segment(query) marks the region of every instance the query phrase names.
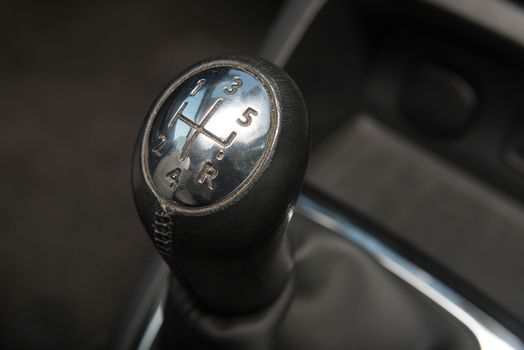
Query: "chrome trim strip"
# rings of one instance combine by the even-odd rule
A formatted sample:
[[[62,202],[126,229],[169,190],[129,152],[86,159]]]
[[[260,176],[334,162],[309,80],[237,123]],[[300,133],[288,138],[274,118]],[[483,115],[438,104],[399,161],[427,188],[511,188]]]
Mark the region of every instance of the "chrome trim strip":
[[[353,244],[367,253],[387,270],[395,275],[437,304],[465,326],[476,338],[481,350],[524,350],[524,343],[514,334],[486,313],[426,271],[407,260],[373,236],[356,225],[344,216],[320,204],[303,192],[298,199],[295,212],[330,230],[343,236]],[[164,303],[166,294],[164,289],[159,296],[159,303],[149,322],[137,348],[139,350],[145,350],[150,349],[156,338],[163,322]]]
[[[506,0],[420,0],[443,9],[451,13],[497,34],[521,46],[524,46],[524,12],[522,7],[516,4]]]
[[[344,216],[318,203],[306,194],[302,194],[297,203],[296,212],[306,217],[320,225],[343,236],[358,247],[367,253],[386,269],[423,294],[445,310],[470,330],[477,340],[482,350],[524,350],[524,343],[515,335],[479,308],[421,268],[404,258],[367,232],[357,226]]]
[[[276,20],[273,24],[259,53],[260,56],[268,60],[281,67],[283,67],[287,62],[310,25],[327,0],[290,0],[285,3],[284,8],[280,11]]]
[[[154,274],[154,283],[152,283],[150,293],[152,301],[148,299],[145,311],[147,312],[147,316],[140,318],[143,319],[142,325],[145,325],[142,332],[136,338],[134,343],[137,350],[151,350],[159,334],[161,328],[164,322],[164,312],[169,286],[169,279],[171,272],[165,263],[159,258],[152,262],[158,265]],[[127,349],[130,347],[124,347],[121,349]],[[150,313],[153,309],[154,311]]]
[[[497,34],[504,38],[513,42],[520,46],[524,46],[524,7],[506,0],[418,0],[437,7]],[[286,64],[313,20],[328,0],[291,0],[286,2],[284,7],[280,12],[259,52],[260,56],[282,67]]]
[[[162,325],[164,321],[163,303],[160,302],[155,311],[146,328],[138,346],[136,350],[147,350],[151,349],[154,342],[157,337]]]

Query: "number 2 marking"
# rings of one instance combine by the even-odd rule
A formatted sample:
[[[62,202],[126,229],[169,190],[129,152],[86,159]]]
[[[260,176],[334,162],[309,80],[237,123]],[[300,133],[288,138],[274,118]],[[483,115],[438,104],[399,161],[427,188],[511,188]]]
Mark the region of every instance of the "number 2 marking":
[[[236,75],[233,79],[233,82],[232,82],[230,87],[225,87],[223,91],[228,95],[232,95],[236,93],[239,88],[243,85],[243,82],[241,78],[237,76]]]
[[[153,148],[152,152],[159,157],[162,155],[162,152],[161,152],[167,142],[167,137],[163,134],[161,134],[157,137],[160,139],[160,143],[158,145]]]

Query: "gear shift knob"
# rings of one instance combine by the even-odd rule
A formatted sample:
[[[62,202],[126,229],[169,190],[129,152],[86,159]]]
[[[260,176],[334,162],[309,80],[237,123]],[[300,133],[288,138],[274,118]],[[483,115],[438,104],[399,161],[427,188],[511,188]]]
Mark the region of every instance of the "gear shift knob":
[[[133,183],[135,202],[141,219],[156,248],[170,267],[178,280],[202,307],[223,314],[237,314],[257,310],[272,302],[279,294],[287,283],[292,266],[285,230],[303,180],[309,149],[309,122],[304,102],[296,86],[284,71],[274,65],[261,59],[241,56],[224,56],[203,61],[189,68],[169,84],[153,105],[140,131],[135,151],[133,170]]]

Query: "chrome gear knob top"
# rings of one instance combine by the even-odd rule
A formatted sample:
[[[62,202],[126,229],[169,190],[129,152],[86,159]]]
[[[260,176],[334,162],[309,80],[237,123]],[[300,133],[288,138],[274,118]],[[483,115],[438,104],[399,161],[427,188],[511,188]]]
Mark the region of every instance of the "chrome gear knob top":
[[[192,75],[179,82],[172,83],[160,98],[147,123],[141,151],[144,175],[150,188],[165,206],[190,214],[216,210],[234,200],[251,184],[266,166],[274,150],[275,138],[279,128],[279,120],[272,105],[272,98],[266,82],[249,66],[230,67],[214,62],[191,71]]]
[[[134,157],[133,178],[135,201],[141,219],[156,248],[175,273],[176,277],[192,291],[196,300],[207,308],[220,312],[237,313],[259,308],[271,301],[287,281],[291,265],[284,230],[302,183],[308,157],[310,128],[306,109],[301,95],[296,86],[283,70],[261,59],[242,56],[223,56],[202,61],[189,68],[169,84],[155,102],[147,116],[138,138]],[[253,288],[257,288],[257,296],[253,296]]]

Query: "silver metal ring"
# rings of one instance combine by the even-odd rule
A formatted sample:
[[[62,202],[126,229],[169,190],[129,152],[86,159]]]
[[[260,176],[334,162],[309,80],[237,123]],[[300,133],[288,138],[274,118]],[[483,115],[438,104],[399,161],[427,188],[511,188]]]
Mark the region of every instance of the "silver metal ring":
[[[141,158],[143,174],[150,189],[166,209],[189,214],[200,214],[217,210],[234,202],[246,191],[266,168],[271,159],[279,130],[278,105],[275,101],[274,92],[267,79],[252,67],[237,61],[217,60],[196,66],[171,83],[157,101],[148,117],[141,148]]]

